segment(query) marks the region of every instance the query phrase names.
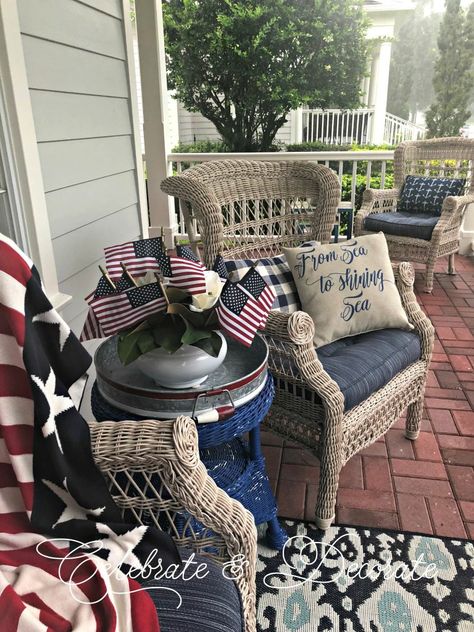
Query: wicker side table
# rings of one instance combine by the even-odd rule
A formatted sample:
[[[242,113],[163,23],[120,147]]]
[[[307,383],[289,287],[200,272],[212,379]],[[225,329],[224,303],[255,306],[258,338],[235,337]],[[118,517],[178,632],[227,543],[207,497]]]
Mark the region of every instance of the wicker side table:
[[[287,535],[278,522],[276,501],[266,471],[264,457],[261,450],[260,433],[260,426],[272,403],[274,394],[274,383],[271,375],[267,374],[263,387],[252,398],[236,409],[233,415],[224,420],[212,423],[197,423],[201,460],[218,486],[228,493],[230,497],[238,501],[254,515],[256,525],[267,524],[266,541],[271,548],[282,549],[287,539]],[[145,416],[123,410],[105,399],[96,381],[92,387],[91,398],[92,412],[97,421],[116,421],[131,420],[138,421],[153,418],[160,419],[159,415]],[[199,530],[199,524],[193,524],[193,530]],[[248,432],[248,441],[242,437]]]

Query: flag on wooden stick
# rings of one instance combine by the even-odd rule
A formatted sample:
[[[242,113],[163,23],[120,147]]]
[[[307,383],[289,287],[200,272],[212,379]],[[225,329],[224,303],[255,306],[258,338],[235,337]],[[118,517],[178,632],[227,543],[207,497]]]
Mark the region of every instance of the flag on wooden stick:
[[[205,268],[201,262],[183,258],[182,257],[162,255],[159,260],[161,271],[164,276],[169,278],[169,284],[172,286],[188,292],[193,295],[202,294],[206,292],[206,287]]]
[[[159,271],[158,258],[166,252],[161,237],[153,238],[137,240],[109,247],[104,249],[106,263],[107,269],[111,279],[114,280],[118,278],[122,275],[123,269],[121,264],[124,264],[131,275],[138,277],[145,275],[149,271]]]
[[[256,268],[253,265],[239,282],[239,284],[244,290],[248,294],[254,299],[264,306],[268,313],[272,307],[276,297],[276,293],[273,287],[269,286],[258,272]]]
[[[138,324],[150,316],[166,308],[167,303],[158,282],[137,287],[133,287],[124,292],[120,292],[100,297],[93,296],[88,302],[105,336],[110,336]]]
[[[221,254],[217,255],[213,265],[212,270],[217,273],[222,281],[228,280],[229,274],[224,259]]]
[[[241,343],[248,347],[252,344],[255,334],[267,317],[268,311],[265,306],[259,303],[254,299],[237,284],[227,281],[222,291],[217,309],[217,313],[220,326],[227,334]]]

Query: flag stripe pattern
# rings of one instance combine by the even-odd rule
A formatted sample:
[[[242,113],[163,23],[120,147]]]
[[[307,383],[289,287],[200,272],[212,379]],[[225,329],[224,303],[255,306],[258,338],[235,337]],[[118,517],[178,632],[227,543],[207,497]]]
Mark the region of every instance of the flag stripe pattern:
[[[109,336],[136,325],[150,316],[166,308],[166,300],[159,284],[157,282],[138,287],[133,287],[124,292],[120,292],[103,296],[95,296],[90,300],[89,304],[100,327],[105,336]]]
[[[120,278],[123,271],[121,264],[126,266],[130,274],[134,277],[139,277],[145,275],[147,271],[159,271],[159,266],[158,259],[165,251],[163,242],[161,238],[148,238],[129,242],[105,248],[104,251],[107,270],[112,280]]]
[[[259,328],[263,328],[265,324],[268,314],[272,307],[276,297],[276,293],[273,287],[269,286],[258,272],[255,267],[251,267],[249,270],[238,284],[246,294],[261,304],[265,308],[266,312],[265,316],[261,323]]]
[[[202,294],[206,292],[206,287],[205,268],[201,262],[174,256],[163,255],[159,260],[162,274],[169,279],[169,284],[174,287],[181,289],[188,292],[193,295]]]
[[[146,592],[135,592],[140,586],[118,571],[111,573],[107,562],[113,563],[112,550],[127,551],[132,533],[132,550],[156,546],[168,561],[178,561],[176,549],[169,538],[146,527],[124,524],[101,475],[93,463],[87,424],[76,410],[68,395],[68,390],[90,365],[91,359],[44,295],[37,270],[10,240],[0,235],[0,332],[2,347],[0,357],[0,614],[2,632],[46,632],[73,630],[78,626],[92,632],[160,632],[154,604]],[[100,538],[106,560],[91,554],[64,560],[69,550],[69,542],[91,542]]]
[[[261,326],[268,313],[266,307],[259,303],[251,297],[237,284],[227,281],[222,291],[217,309],[217,313],[220,326],[226,333],[247,347],[251,345],[256,332]]]

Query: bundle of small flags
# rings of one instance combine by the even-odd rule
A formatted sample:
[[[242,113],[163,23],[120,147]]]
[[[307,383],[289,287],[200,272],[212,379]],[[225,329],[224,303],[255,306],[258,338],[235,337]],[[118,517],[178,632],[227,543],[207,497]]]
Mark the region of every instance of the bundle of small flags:
[[[137,325],[153,314],[166,310],[168,301],[164,284],[184,290],[193,296],[206,293],[206,269],[197,256],[188,246],[177,245],[176,255],[168,255],[160,237],[129,242],[105,249],[106,270],[101,269],[102,274],[95,291],[85,298],[90,308],[81,336],[81,340],[110,336]],[[224,259],[219,254],[212,269],[218,274],[224,285],[216,310],[220,326],[226,333],[246,346],[250,346],[258,329],[263,329],[275,297],[274,289],[269,287],[254,267],[237,283],[232,283],[229,279]],[[139,279],[152,272],[157,280],[141,284]]]
[[[252,343],[258,329],[263,329],[276,296],[274,289],[267,285],[256,269],[252,267],[240,282],[234,283],[229,280],[226,281],[220,296],[217,313],[220,326],[229,336],[235,339],[248,348]]]

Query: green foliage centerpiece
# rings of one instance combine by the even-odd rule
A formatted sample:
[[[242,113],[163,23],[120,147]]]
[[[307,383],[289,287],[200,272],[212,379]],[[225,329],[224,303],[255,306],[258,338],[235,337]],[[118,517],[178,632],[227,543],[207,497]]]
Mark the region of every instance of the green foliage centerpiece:
[[[186,291],[170,286],[162,288],[167,304],[164,310],[152,315],[135,327],[121,332],[118,338],[118,354],[122,364],[127,365],[144,355],[156,349],[162,349],[169,354],[174,354],[187,345],[200,349],[210,356],[217,358],[221,350],[223,337],[215,330],[219,328],[216,307],[222,288],[222,283],[216,272],[206,270],[206,293],[193,295]]]

